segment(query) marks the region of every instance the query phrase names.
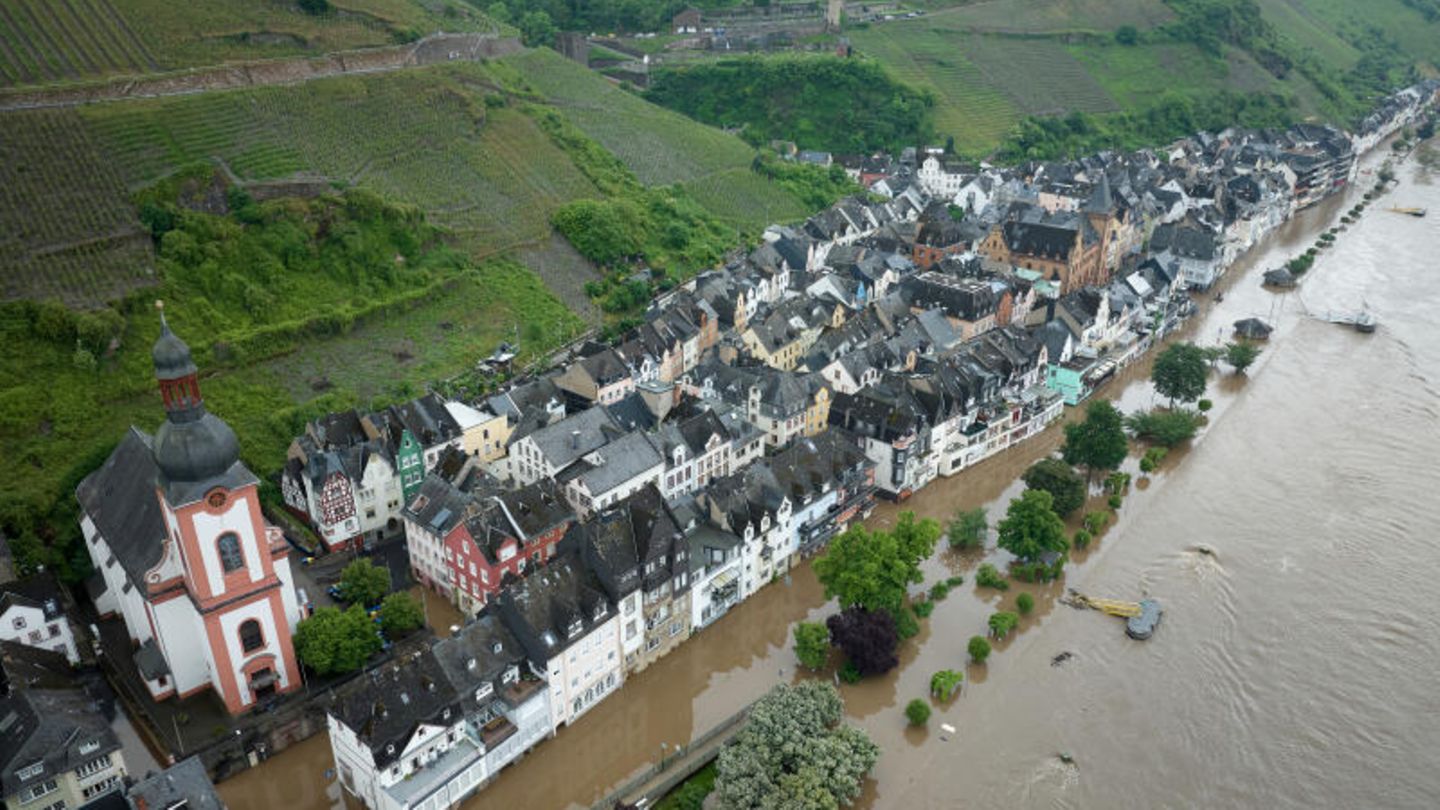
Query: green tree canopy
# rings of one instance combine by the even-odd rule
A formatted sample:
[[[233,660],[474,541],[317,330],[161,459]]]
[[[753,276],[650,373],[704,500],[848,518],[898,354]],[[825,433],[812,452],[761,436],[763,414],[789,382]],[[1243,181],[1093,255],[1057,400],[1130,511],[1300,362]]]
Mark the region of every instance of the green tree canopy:
[[[983,547],[989,529],[987,513],[984,508],[977,508],[959,512],[950,525],[948,531],[948,539],[952,548],[963,550]]]
[[[343,612],[333,607],[322,607],[310,617],[300,622],[294,636],[294,646],[300,662],[319,674],[326,675],[349,672],[359,669],[370,656],[381,649],[382,643],[371,620],[364,609],[357,604]]]
[[[794,627],[794,650],[801,664],[813,671],[821,669],[825,665],[830,649],[830,633],[823,623],[801,622]]]
[[[941,701],[949,700],[960,686],[964,679],[963,674],[955,670],[945,669],[933,674],[930,684],[931,694]]]
[[[1151,378],[1158,393],[1172,401],[1193,402],[1203,395],[1207,384],[1208,370],[1206,352],[1192,343],[1174,343],[1165,348],[1156,359],[1152,371]]]
[[[724,810],[751,810],[755,808],[834,808],[851,803],[860,793],[860,781],[878,759],[879,750],[864,731],[842,723],[843,705],[836,688],[824,682],[808,681],[792,686],[778,685],[752,706],[747,724],[732,744],[723,748],[717,761],[716,799]]]
[[[1002,640],[1019,625],[1019,618],[1016,613],[1005,611],[997,611],[990,616],[987,623],[990,631],[997,639]]]
[[[1225,351],[1225,359],[1234,369],[1237,374],[1244,374],[1249,366],[1253,364],[1261,352],[1260,348],[1252,343],[1243,341],[1228,344]]]
[[[991,645],[985,637],[978,636],[972,636],[967,645],[967,651],[971,659],[978,664],[984,664],[986,660],[991,652]]]
[[[842,607],[859,606],[871,611],[885,610],[894,615],[898,614],[904,602],[908,585],[924,581],[918,565],[933,554],[941,528],[936,521],[927,519],[917,521],[912,511],[901,514],[894,528],[889,531],[872,531],[862,526],[853,526],[833,540],[827,553],[815,560],[813,567],[827,597],[837,599]]]
[[[1024,482],[1029,488],[1048,492],[1052,497],[1054,511],[1062,518],[1083,506],[1086,498],[1086,489],[1085,482],[1067,462],[1058,459],[1046,458],[1038,461],[1027,470],[1023,477]]]
[[[1129,451],[1124,431],[1122,414],[1107,400],[1095,400],[1087,407],[1085,420],[1065,425],[1065,441],[1061,451],[1064,461],[1070,464],[1084,465],[1090,472],[1115,469],[1122,463]]]
[[[390,575],[388,569],[377,566],[367,558],[360,558],[350,563],[343,569],[339,583],[340,596],[344,601],[369,607],[378,604],[390,591]]]
[[[1069,545],[1064,523],[1055,513],[1052,506],[1052,497],[1046,492],[1039,490],[1027,490],[1009,504],[1006,518],[1000,522],[998,529],[998,545],[1007,550],[1024,562],[1035,562],[1046,552],[1064,553]]]
[[[1201,417],[1197,411],[1181,408],[1174,409],[1158,409],[1136,413],[1126,418],[1126,427],[1138,438],[1165,447],[1172,447],[1193,437],[1198,430]]]
[[[928,703],[921,699],[917,698],[909,702],[905,709],[905,714],[910,725],[917,726],[922,726],[926,724],[931,714],[931,709]]]
[[[420,602],[407,592],[399,591],[385,597],[380,607],[381,629],[388,638],[394,639],[421,627],[424,622],[424,610]]]

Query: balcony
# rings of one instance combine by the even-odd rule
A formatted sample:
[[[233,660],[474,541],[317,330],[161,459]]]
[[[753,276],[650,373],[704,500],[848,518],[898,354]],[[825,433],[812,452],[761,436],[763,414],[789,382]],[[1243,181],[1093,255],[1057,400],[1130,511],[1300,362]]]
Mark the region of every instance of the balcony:
[[[398,807],[418,806],[437,791],[446,790],[450,783],[461,778],[468,769],[480,765],[485,751],[468,735],[464,735],[448,751],[401,781],[385,789]]]
[[[480,730],[481,739],[485,750],[492,750],[518,732],[518,728],[506,717],[502,715],[487,722]]]
[[[501,692],[500,697],[509,706],[517,708],[535,694],[545,687],[545,682],[534,678],[524,678],[504,687]]]

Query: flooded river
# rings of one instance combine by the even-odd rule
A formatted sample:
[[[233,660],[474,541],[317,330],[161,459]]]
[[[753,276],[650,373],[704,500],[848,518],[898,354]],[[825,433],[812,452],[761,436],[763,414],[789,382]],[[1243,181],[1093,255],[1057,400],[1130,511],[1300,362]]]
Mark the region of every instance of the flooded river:
[[[1258,315],[1278,328],[1247,378],[1221,371],[1211,378],[1211,422],[1193,446],[1132,487],[1118,521],[1051,586],[977,592],[970,580],[980,558],[940,552],[927,565],[927,584],[956,572],[967,578],[902,649],[902,666],[888,677],[842,688],[849,712],[884,749],[860,804],[869,808],[990,807],[1434,807],[1440,792],[1440,730],[1431,675],[1440,664],[1440,573],[1433,506],[1440,485],[1440,272],[1440,215],[1422,221],[1384,211],[1388,205],[1419,205],[1440,213],[1440,190],[1405,164],[1400,187],[1380,200],[1321,257],[1300,290],[1281,297],[1258,286],[1260,272],[1303,250],[1359,198],[1334,199],[1297,217],[1227,275],[1225,302],[1211,305],[1186,328],[1197,343],[1228,339],[1232,321]],[[741,605],[504,773],[465,808],[557,808],[590,804],[671,747],[703,732],[775,684],[797,678],[788,632],[795,621],[820,619],[831,611],[807,565]],[[220,787],[231,808],[331,808],[336,801],[327,742],[321,735]],[[904,508],[946,520],[958,509],[985,505],[995,520],[1018,490],[1018,473],[1059,444],[1058,428],[1030,444],[917,494]],[[901,707],[925,693],[934,670],[965,667],[965,644],[995,608],[1011,609],[1022,589],[1036,594],[1036,610],[982,667],[969,666],[962,696],[935,711],[928,731],[907,730]],[[1120,620],[1056,604],[1067,586],[1098,596],[1161,599],[1167,614],[1155,638],[1143,644],[1125,638]],[[1125,411],[1150,406],[1156,397],[1137,366],[1107,389]],[[1359,308],[1362,300],[1381,321],[1380,332],[1369,337],[1306,315]],[[883,526],[897,511],[887,505],[872,519]],[[959,729],[947,742],[937,732],[942,722]],[[1064,651],[1074,655],[1058,667],[1051,660]]]

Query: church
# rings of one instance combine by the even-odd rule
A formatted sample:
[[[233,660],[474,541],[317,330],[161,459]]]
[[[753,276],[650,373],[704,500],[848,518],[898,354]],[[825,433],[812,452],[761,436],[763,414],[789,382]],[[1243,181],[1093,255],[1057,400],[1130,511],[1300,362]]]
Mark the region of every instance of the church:
[[[238,441],[230,426],[206,409],[189,347],[170,330],[161,311],[161,333],[151,352],[166,419],[152,436],[132,426],[103,466],[84,479],[75,491],[81,507],[81,528],[97,575],[89,585],[101,616],[122,616],[134,646],[134,662],[154,699],[186,698],[211,688],[233,715],[245,712],[271,696],[301,686],[291,637],[300,613],[283,534],[262,517],[257,478],[240,460]]]

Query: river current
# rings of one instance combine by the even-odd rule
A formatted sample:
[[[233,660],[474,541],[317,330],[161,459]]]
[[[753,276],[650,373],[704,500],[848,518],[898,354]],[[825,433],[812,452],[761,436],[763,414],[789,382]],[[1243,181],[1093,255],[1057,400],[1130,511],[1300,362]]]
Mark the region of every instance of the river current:
[[[926,585],[957,572],[966,578],[902,650],[901,667],[888,677],[842,688],[849,713],[884,749],[859,805],[868,808],[1032,807],[1429,808],[1440,806],[1440,701],[1433,689],[1440,666],[1440,561],[1436,513],[1440,480],[1440,189],[1412,159],[1400,167],[1400,181],[1324,252],[1298,290],[1281,295],[1260,287],[1259,274],[1305,249],[1375,182],[1363,173],[1352,190],[1298,215],[1233,267],[1222,283],[1224,302],[1207,302],[1185,330],[1199,344],[1228,340],[1232,321],[1256,315],[1277,326],[1262,356],[1244,377],[1221,367],[1210,379],[1210,422],[1188,450],[1172,453],[1158,471],[1137,477],[1115,523],[1050,586],[1015,586],[1003,594],[973,587],[973,571],[982,559],[941,550],[926,566]],[[467,810],[584,807],[673,747],[706,730],[777,683],[799,678],[788,635],[796,620],[819,620],[832,612],[807,565],[737,607],[505,772],[464,806]],[[330,808],[338,805],[327,740],[322,734],[219,786],[231,808]],[[963,508],[987,506],[993,523],[1020,489],[1016,476],[1060,442],[1059,428],[920,493],[901,507],[944,520]],[[1159,599],[1166,615],[1153,640],[1128,640],[1120,620],[1058,604],[1067,587],[1095,596]],[[1024,590],[1036,595],[1036,609],[982,667],[965,664],[965,641]],[[935,710],[927,730],[907,729],[901,708],[942,668],[964,669],[968,679],[960,696]],[[1141,363],[1127,370],[1103,392],[1127,412],[1156,403]],[[1365,306],[1380,319],[1379,332],[1368,336],[1314,317]],[[1429,207],[1432,217],[1420,220],[1384,210],[1393,205]],[[871,521],[891,523],[898,509],[886,504]]]

